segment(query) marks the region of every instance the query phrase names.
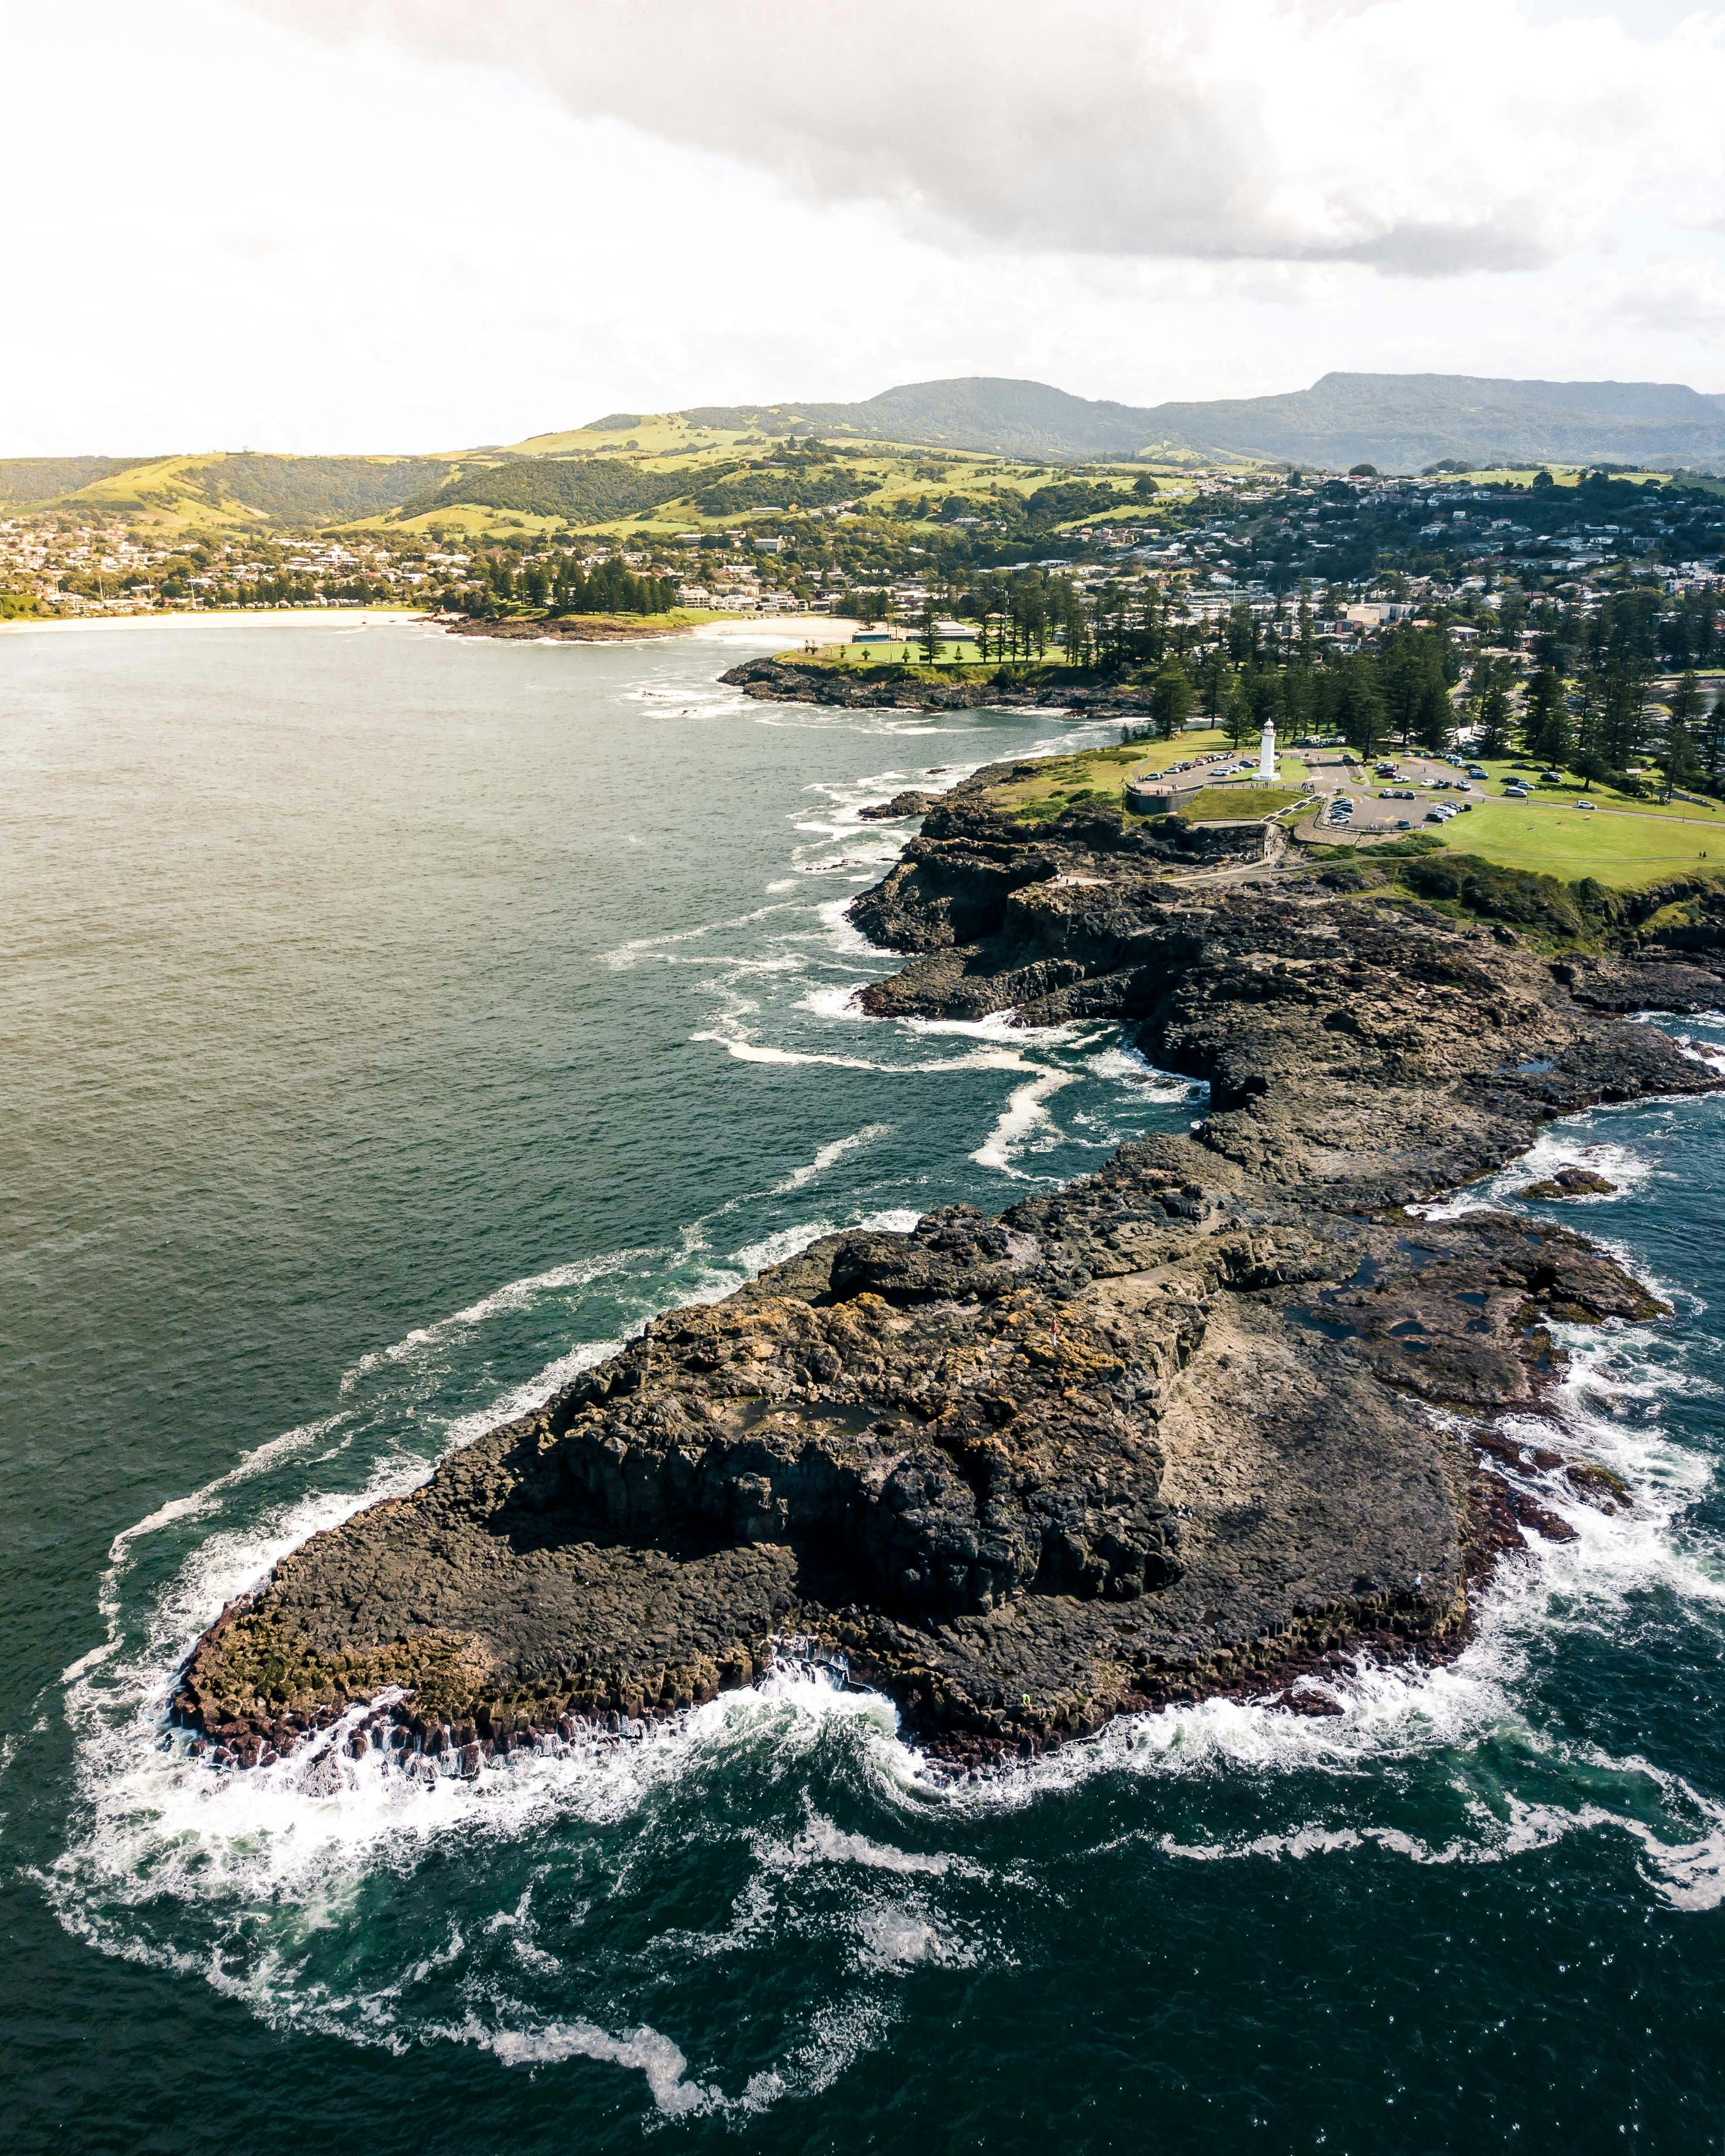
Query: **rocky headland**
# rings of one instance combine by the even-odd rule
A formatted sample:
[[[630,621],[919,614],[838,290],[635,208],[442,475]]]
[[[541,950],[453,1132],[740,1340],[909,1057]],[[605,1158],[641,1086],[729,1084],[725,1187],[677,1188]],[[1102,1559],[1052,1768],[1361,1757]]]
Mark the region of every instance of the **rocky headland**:
[[[1042,679],[1047,670],[1004,667],[988,678],[929,679],[908,670],[883,665],[854,673],[842,667],[783,657],[751,660],[727,670],[721,679],[759,701],[808,702],[843,709],[889,708],[939,711],[971,708],[1050,707],[1102,719],[1141,719],[1149,714],[1148,690],[1114,681]]]
[[[513,1748],[644,1723],[752,1678],[788,1635],[803,1635],[898,1702],[924,1743],[970,1763],[1034,1752],[1131,1710],[1233,1690],[1333,1712],[1322,1675],[1355,1650],[1442,1656],[1465,1639],[1474,1585],[1525,1534],[1570,1534],[1550,1497],[1629,1502],[1615,1479],[1551,1441],[1527,1448],[1497,1427],[1506,1411],[1535,1412],[1563,1366],[1550,1323],[1651,1318],[1661,1306],[1607,1255],[1567,1228],[1498,1211],[1409,1212],[1522,1154],[1548,1120],[1597,1102],[1713,1088],[1715,1071],[1626,1012],[1705,1009],[1725,1000],[1725,910],[1709,886],[1689,896],[1681,951],[1625,929],[1614,952],[1550,952],[1395,892],[1368,870],[1246,860],[1205,869],[1158,831],[1101,807],[1029,825],[990,805],[997,769],[941,798],[892,871],[851,909],[863,932],[910,963],[863,997],[874,1014],[1117,1020],[1157,1065],[1208,1083],[1208,1111],[1188,1133],[1127,1146],[1095,1175],[999,1214],[946,1208],[906,1235],[831,1235],[718,1304],[674,1311],[543,1406],[449,1456],[423,1486],[311,1539],[197,1643],[172,1705],[218,1759],[252,1763],[397,1687],[370,1734],[424,1771],[470,1771]]]

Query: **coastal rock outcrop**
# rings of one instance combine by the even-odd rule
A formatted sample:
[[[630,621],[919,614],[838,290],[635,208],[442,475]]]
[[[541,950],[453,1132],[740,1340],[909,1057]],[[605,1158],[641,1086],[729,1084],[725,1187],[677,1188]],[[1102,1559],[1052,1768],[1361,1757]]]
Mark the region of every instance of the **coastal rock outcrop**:
[[[930,679],[908,670],[876,665],[863,675],[839,667],[783,658],[750,660],[726,671],[721,679],[757,700],[804,702],[847,709],[891,708],[933,711],[1010,706],[1034,708],[1050,705],[1098,717],[1144,717],[1150,710],[1147,690],[1119,683],[1081,680],[1057,684],[1003,666],[991,678]]]
[[[857,811],[860,819],[865,821],[896,820],[925,814],[939,797],[935,793],[918,789],[904,789],[885,802],[866,804]]]
[[[1277,1685],[1291,1705],[1314,1703],[1300,1676],[1361,1645],[1442,1654],[1465,1635],[1471,1583],[1523,1532],[1568,1532],[1539,1491],[1619,1501],[1561,1451],[1507,1446],[1492,1419],[1535,1407],[1562,1363],[1548,1325],[1655,1317],[1659,1306],[1609,1256],[1563,1227],[1489,1209],[1422,1215],[1421,1204],[1514,1158],[1550,1118],[1594,1102],[1715,1086],[1716,1072],[1622,1010],[1717,1004],[1725,984],[1688,952],[1578,966],[1384,891],[1337,890],[1296,865],[1194,874],[1175,838],[1098,810],[1035,829],[991,814],[985,773],[935,803],[898,866],[851,909],[859,927],[911,961],[864,998],[875,1014],[1117,1020],[1156,1064],[1209,1087],[1191,1131],[1125,1147],[1093,1176],[990,1217],[949,1206],[903,1235],[829,1235],[718,1304],[673,1312],[542,1407],[449,1455],[424,1485],[306,1543],[198,1643],[173,1707],[228,1758],[260,1757],[393,1686],[413,1743],[474,1762],[573,1717],[640,1720],[750,1680],[788,1633],[813,1638],[897,1700],[924,1739],[961,1760],[1036,1750],[1135,1707]]]
[[[1538,1201],[1559,1201],[1584,1197],[1615,1194],[1619,1187],[1595,1171],[1572,1166],[1559,1169],[1552,1178],[1540,1179],[1523,1188],[1517,1195],[1526,1199]]]

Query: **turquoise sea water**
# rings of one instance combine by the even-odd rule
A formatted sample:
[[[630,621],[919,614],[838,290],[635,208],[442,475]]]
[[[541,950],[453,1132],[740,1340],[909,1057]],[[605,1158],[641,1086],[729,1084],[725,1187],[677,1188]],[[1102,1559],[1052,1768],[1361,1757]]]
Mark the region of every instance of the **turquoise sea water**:
[[[716,680],[735,649],[708,640],[580,649],[457,641],[417,626],[349,624],[0,637],[0,952],[4,968],[0,1455],[0,2123],[7,2148],[214,2152],[243,2138],[331,2151],[706,2147],[1346,2150],[1717,2150],[1725,2130],[1725,1505],[1720,1493],[1725,1102],[1651,1103],[1577,1119],[1543,1140],[1538,1160],[1596,1159],[1624,1189],[1580,1216],[1676,1300],[1673,1324],[1575,1336],[1569,1440],[1629,1476],[1638,1505],[1615,1520],[1543,1491],[1583,1532],[1504,1570],[1467,1653],[1434,1676],[1358,1671],[1338,1718],[1301,1722],[1235,1703],[1142,1719],[995,1780],[952,1785],[926,1769],[884,1704],[787,1674],[641,1743],[425,1788],[370,1765],[223,1776],[185,1763],[158,1727],[167,1681],[195,1634],[281,1552],[557,1383],[668,1302],[715,1294],[824,1229],[965,1199],[993,1209],[1199,1106],[1107,1031],[875,1024],[845,1009],[855,984],[890,968],[840,918],[905,836],[853,812],[898,787],[1070,737],[1036,714],[848,715],[748,705]]]

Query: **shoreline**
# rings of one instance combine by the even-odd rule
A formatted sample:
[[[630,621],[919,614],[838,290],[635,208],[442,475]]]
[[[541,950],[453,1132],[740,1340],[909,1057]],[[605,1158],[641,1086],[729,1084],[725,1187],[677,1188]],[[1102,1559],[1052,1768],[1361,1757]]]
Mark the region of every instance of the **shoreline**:
[[[598,625],[582,617],[461,622],[426,617],[450,634],[499,641],[552,644],[596,644],[621,642],[659,642],[688,638],[723,642],[745,643],[792,637],[808,642],[810,620],[846,632],[858,624],[827,616],[777,614],[732,617],[660,628],[617,622]]]
[[[1161,875],[1153,839],[1077,811],[1037,834],[1012,831],[981,804],[987,770],[940,798],[896,868],[852,906],[855,925],[910,963],[863,996],[873,1016],[1115,1019],[1162,1066],[1211,1084],[1211,1111],[1188,1133],[1125,1146],[1096,1174],[991,1217],[947,1207],[904,1235],[830,1235],[717,1304],[662,1313],[628,1348],[542,1406],[445,1458],[422,1486],[305,1543],[203,1636],[182,1671],[172,1713],[219,1765],[266,1761],[364,1708],[371,1738],[422,1771],[470,1774],[512,1750],[644,1725],[754,1679],[787,1633],[804,1634],[897,1705],[915,1741],[954,1765],[978,1768],[1094,1732],[1116,1714],[1219,1695],[1264,1697],[1294,1712],[1340,1712],[1323,1680],[1356,1653],[1443,1661],[1466,1644],[1477,1584],[1525,1536],[1573,1537],[1538,1490],[1616,1509],[1628,1493],[1561,1445],[1507,1441],[1500,1417],[1544,1414],[1563,1367],[1548,1322],[1653,1317],[1663,1308],[1599,1247],[1566,1228],[1483,1209],[1435,1221],[1409,1214],[1519,1157],[1550,1121],[1604,1101],[1716,1091],[1723,1081],[1625,1012],[1725,1002],[1725,975],[1676,952],[1561,963],[1420,908],[1392,912],[1286,868],[1253,888],[1197,891]],[[367,1705],[389,1683],[408,1696],[386,1716]]]
[[[398,608],[320,607],[244,609],[155,609],[125,615],[76,616],[63,619],[24,618],[0,623],[0,634],[121,630],[142,627],[249,628],[323,626],[337,622],[349,625],[378,626],[426,623],[434,618],[422,608]]]
[[[661,642],[688,638],[724,643],[808,641],[811,619],[844,633],[859,625],[846,619],[783,614],[744,616],[651,629],[622,626],[587,634],[542,622],[453,624],[423,608],[316,607],[244,609],[153,609],[127,614],[58,618],[28,617],[0,622],[0,635],[121,631],[140,628],[238,628],[424,625],[455,635],[478,635],[501,641],[585,644],[639,641]]]
[[[862,678],[846,669],[778,656],[747,661],[729,670],[721,678],[754,700],[845,709],[897,709],[930,712],[988,708],[1045,709],[1055,714],[1110,720],[1143,720],[1152,715],[1147,693],[1088,677],[1065,685],[1054,679],[1026,680],[1014,677],[1004,664],[988,679],[897,679],[891,670],[879,665],[868,670],[875,678]]]

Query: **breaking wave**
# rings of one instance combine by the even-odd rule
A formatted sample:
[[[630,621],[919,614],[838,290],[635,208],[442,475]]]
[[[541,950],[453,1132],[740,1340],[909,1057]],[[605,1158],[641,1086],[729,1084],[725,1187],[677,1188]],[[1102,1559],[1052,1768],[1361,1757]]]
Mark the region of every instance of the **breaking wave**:
[[[305,1537],[425,1477],[444,1451],[541,1399],[667,1306],[712,1296],[844,1224],[905,1233],[927,1206],[959,1195],[998,1205],[1001,1181],[1064,1180],[1123,1137],[1183,1127],[1194,1091],[1103,1029],[860,1020],[855,990],[892,967],[829,904],[793,896],[614,948],[610,970],[662,967],[688,997],[675,1044],[824,1105],[783,1158],[674,1236],[539,1268],[359,1358],[336,1380],[335,1404],[116,1535],[97,1590],[102,1639],[64,1670],[60,1694],[74,1750],[72,1815],[62,1853],[35,1875],[66,1929],[107,1953],[201,1979],[270,2025],[399,2052],[459,2046],[530,2076],[581,2061],[633,2077],[658,2118],[742,2116],[819,2092],[891,2036],[931,1974],[1034,1961],[1040,1928],[1117,1887],[1122,1854],[1169,1906],[1198,1866],[1510,1866],[1584,1835],[1624,1853],[1634,1887],[1670,1912],[1710,1911],[1725,1901],[1725,1780],[1676,1768],[1649,1708],[1645,1738],[1602,1739],[1577,1703],[1602,1659],[1716,1661],[1725,1642],[1725,1550],[1716,1520],[1718,1371],[1684,1303],[1676,1326],[1564,1330],[1571,1362],[1558,1406],[1567,1448],[1623,1477],[1631,1502],[1606,1512],[1550,1471],[1523,1478],[1577,1538],[1527,1544],[1481,1595],[1476,1635],[1454,1661],[1429,1671],[1358,1661],[1322,1681],[1337,1712],[1309,1717],[1230,1700],[1117,1721],[1096,1738],[978,1779],[955,1779],[915,1748],[890,1704],[798,1660],[664,1725],[515,1754],[469,1781],[415,1774],[329,1739],[264,1769],[213,1770],[162,1724],[162,1704],[184,1654],[222,1606]],[[1678,1264],[1644,1233],[1710,1103],[1599,1111],[1548,1131],[1532,1155],[1454,1203],[1497,1203],[1561,1164],[1594,1165],[1620,1188],[1586,1224],[1611,1226],[1642,1270]],[[893,771],[797,806],[788,842],[851,843],[856,807],[918,774]],[[889,736],[929,731],[884,716],[757,714],[760,725],[836,724]]]

